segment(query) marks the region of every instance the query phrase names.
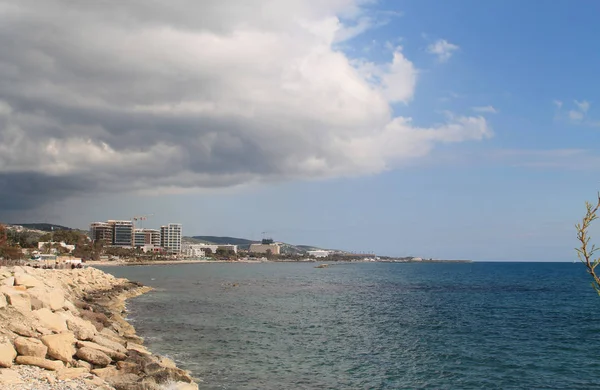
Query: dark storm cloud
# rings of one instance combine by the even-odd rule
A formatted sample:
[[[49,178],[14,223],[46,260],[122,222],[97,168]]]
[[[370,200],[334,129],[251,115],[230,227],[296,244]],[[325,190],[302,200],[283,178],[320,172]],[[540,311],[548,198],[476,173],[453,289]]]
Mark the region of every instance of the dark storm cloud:
[[[434,142],[453,142],[490,136],[484,118],[454,118],[449,124],[423,129],[413,127],[407,118],[393,118],[390,102],[411,100],[417,73],[398,47],[390,64],[375,65],[367,61],[352,61],[333,47],[340,36],[351,36],[336,16],[343,13],[345,20],[362,20],[361,0],[284,1],[156,0],[74,2],[65,0],[0,0],[0,207],[0,211],[31,207],[66,197],[91,193],[223,187],[262,181],[330,177],[379,172],[408,159],[426,155]]]

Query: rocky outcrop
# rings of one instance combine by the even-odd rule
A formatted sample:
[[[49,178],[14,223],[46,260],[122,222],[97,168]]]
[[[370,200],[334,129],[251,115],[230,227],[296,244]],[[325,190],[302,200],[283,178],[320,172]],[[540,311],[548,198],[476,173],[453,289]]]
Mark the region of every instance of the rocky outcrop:
[[[23,381],[35,387],[30,376],[19,374],[20,366],[45,372],[52,381],[72,381],[83,389],[113,389],[142,390],[163,389],[167,383],[170,389],[190,390],[198,388],[189,373],[176,367],[175,363],[169,359],[155,355],[142,345],[143,339],[135,334],[135,329],[124,319],[125,299],[147,292],[150,288],[122,279],[118,279],[101,271],[91,268],[68,270],[46,270],[27,267],[0,267],[0,367],[7,367],[0,370],[0,384]]]

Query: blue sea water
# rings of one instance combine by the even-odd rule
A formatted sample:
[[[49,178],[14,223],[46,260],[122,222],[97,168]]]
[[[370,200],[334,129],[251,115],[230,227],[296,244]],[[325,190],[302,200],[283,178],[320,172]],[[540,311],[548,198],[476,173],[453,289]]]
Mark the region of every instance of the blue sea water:
[[[589,277],[580,263],[468,263],[464,264],[372,263],[337,264],[318,270],[313,264],[293,263],[264,264],[199,264],[166,266],[106,267],[108,272],[153,286],[156,291],[132,300],[128,306],[135,327],[155,352],[171,356],[184,368],[191,370],[203,389],[590,389],[600,387],[600,299],[591,287]]]

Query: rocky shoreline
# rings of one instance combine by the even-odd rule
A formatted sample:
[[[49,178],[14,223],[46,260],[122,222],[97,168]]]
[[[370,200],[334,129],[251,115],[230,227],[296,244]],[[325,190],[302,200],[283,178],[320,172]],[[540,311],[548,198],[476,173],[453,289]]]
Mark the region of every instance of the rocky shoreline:
[[[50,270],[16,266],[12,267],[0,267],[0,388],[8,390],[34,389],[39,390],[87,389],[146,390],[197,390],[198,386],[188,372],[177,368],[173,360],[153,354],[143,346],[143,339],[137,335],[134,328],[124,319],[126,299],[148,292],[152,288],[124,279],[119,279],[92,267],[82,269],[60,270]]]

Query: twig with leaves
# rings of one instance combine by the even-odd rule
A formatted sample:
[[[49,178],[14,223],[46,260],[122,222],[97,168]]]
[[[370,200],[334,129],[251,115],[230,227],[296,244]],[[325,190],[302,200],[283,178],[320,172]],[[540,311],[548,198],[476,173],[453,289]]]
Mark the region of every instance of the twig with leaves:
[[[592,285],[597,293],[600,295],[600,278],[596,272],[596,268],[600,263],[600,257],[594,258],[595,254],[600,248],[597,248],[593,243],[590,248],[590,237],[588,231],[592,222],[598,218],[597,213],[600,208],[600,193],[598,193],[598,199],[595,207],[591,202],[586,202],[586,213],[581,223],[576,224],[577,233],[577,237],[580,243],[580,247],[576,249],[579,259],[586,265],[587,271],[593,278]]]

